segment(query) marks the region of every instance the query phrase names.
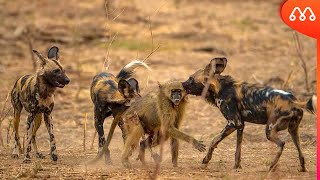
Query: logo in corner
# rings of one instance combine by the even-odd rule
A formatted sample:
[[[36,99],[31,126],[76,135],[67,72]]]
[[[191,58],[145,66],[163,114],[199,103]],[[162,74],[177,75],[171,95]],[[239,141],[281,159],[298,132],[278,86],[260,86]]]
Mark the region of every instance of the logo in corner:
[[[318,0],[288,0],[281,4],[280,14],[282,19],[288,26],[297,31],[308,36],[318,39],[320,39],[320,19],[316,16],[320,16],[320,1]]]

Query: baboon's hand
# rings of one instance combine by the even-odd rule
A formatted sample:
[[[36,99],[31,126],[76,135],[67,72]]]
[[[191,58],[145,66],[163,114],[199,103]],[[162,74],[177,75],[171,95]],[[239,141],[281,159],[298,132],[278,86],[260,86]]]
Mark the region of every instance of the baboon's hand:
[[[193,142],[193,146],[198,150],[201,152],[202,152],[206,151],[206,147],[203,143],[202,145],[202,141],[197,141],[197,140]]]

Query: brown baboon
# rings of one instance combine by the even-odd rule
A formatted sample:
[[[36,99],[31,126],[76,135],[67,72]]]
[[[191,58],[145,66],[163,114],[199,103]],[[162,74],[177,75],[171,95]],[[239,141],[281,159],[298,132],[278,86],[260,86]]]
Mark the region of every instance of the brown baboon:
[[[231,76],[221,75],[225,68],[227,63],[227,58],[215,58],[203,69],[199,70],[189,77],[187,81],[182,83],[188,94],[200,96],[203,95],[208,102],[218,107],[228,122],[226,126],[212,141],[207,154],[201,163],[205,168],[211,159],[214,150],[222,140],[237,129],[237,140],[234,169],[241,168],[240,162],[241,160],[241,146],[245,124],[247,122],[266,125],[265,131],[267,139],[278,145],[278,152],[271,165],[270,170],[274,168],[280,157],[284,148],[285,143],[278,137],[278,132],[287,128],[298,151],[301,169],[301,171],[306,171],[304,157],[300,147],[299,135],[298,131],[303,115],[303,108],[313,113],[316,112],[312,105],[316,98],[311,98],[305,102],[299,102],[292,93],[266,86],[235,81]]]
[[[171,138],[171,149],[173,166],[177,166],[179,144],[178,139],[191,143],[197,149],[201,152],[205,151],[205,146],[200,142],[191,136],[180,131],[179,127],[185,111],[186,101],[186,93],[181,82],[175,81],[170,81],[161,86],[159,83],[159,89],[155,92],[151,92],[134,102],[132,104],[122,115],[127,136],[126,137],[124,148],[122,154],[122,162],[125,167],[131,167],[128,159],[133,149],[137,146],[140,139],[144,134],[150,135],[147,139],[141,142],[139,158],[143,164],[144,162],[144,152],[146,147],[153,147],[170,138]]]

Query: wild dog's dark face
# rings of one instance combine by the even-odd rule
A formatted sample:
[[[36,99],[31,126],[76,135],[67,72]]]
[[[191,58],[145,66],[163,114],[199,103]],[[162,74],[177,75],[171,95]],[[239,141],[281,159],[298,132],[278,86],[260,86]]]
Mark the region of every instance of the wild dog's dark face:
[[[65,71],[60,63],[59,56],[58,54],[59,50],[57,47],[53,47],[49,49],[48,54],[48,59],[43,56],[38,52],[34,50],[33,51],[38,57],[39,58],[41,67],[40,68],[40,76],[43,76],[47,83],[52,86],[62,88],[70,82],[70,80],[65,73]]]
[[[223,72],[225,68],[227,63],[227,59],[225,58],[215,58],[211,60],[211,62],[203,69],[201,69],[196,72],[190,76],[188,80],[182,83],[183,86],[187,93],[190,94],[194,95],[199,96],[201,95],[204,88],[210,76],[211,79]]]

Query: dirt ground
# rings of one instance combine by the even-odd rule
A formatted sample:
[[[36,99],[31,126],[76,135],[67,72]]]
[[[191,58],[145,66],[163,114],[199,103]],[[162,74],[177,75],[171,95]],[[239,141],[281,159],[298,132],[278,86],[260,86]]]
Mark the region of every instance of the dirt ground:
[[[17,78],[25,74],[34,73],[28,41],[36,49],[43,53],[52,45],[59,45],[61,61],[72,81],[69,85],[57,91],[55,98],[55,107],[53,112],[54,126],[59,160],[55,163],[50,160],[48,134],[43,123],[37,134],[37,139],[40,150],[46,154],[46,159],[36,159],[33,155],[31,164],[22,164],[23,155],[18,159],[11,159],[12,143],[12,128],[8,129],[12,113],[5,118],[1,128],[4,146],[0,148],[0,179],[33,178],[50,179],[147,179],[154,170],[155,164],[147,153],[148,166],[144,167],[135,159],[137,152],[132,155],[133,169],[126,169],[121,166],[120,157],[123,145],[120,130],[117,128],[110,146],[113,165],[105,165],[103,161],[93,166],[85,166],[85,162],[94,157],[97,151],[97,138],[91,146],[95,130],[93,124],[93,106],[90,98],[89,89],[92,78],[95,74],[104,70],[103,63],[107,56],[109,60],[109,71],[115,74],[126,64],[135,59],[145,59],[154,48],[161,47],[149,57],[147,61],[153,72],[138,70],[136,77],[140,82],[143,94],[157,87],[157,81],[162,82],[172,79],[185,80],[191,74],[208,63],[211,58],[218,56],[225,56],[229,59],[225,74],[231,74],[235,79],[256,83],[264,83],[278,87],[287,84],[284,89],[292,91],[302,100],[316,91],[316,41],[299,34],[303,56],[306,61],[310,91],[306,91],[305,76],[295,46],[293,31],[282,22],[278,14],[279,0],[201,0],[167,0],[151,1],[145,0],[115,1],[110,8],[112,13],[107,17],[103,7],[105,3],[101,0],[46,1],[0,0],[0,107],[2,107],[6,96]],[[172,168],[169,144],[165,144],[165,157],[161,165],[160,179],[316,179],[316,117],[306,112],[300,127],[301,144],[306,160],[306,165],[309,171],[304,173],[298,172],[299,165],[298,154],[286,130],[280,135],[287,142],[278,166],[275,172],[268,173],[268,167],[277,150],[276,145],[266,139],[264,126],[246,123],[242,148],[242,170],[233,170],[236,137],[235,133],[226,138],[215,151],[208,168],[202,170],[199,165],[206,153],[200,153],[189,144],[182,142],[179,153],[179,167]],[[190,96],[186,115],[181,129],[208,145],[216,134],[220,132],[226,123],[219,110],[197,97]],[[25,135],[25,123],[26,115],[24,111],[20,126],[21,136]],[[84,123],[87,115],[87,125],[85,147],[84,153]],[[108,118],[105,122],[105,132],[107,132],[112,119]],[[153,33],[153,44],[150,32],[150,25]]]

